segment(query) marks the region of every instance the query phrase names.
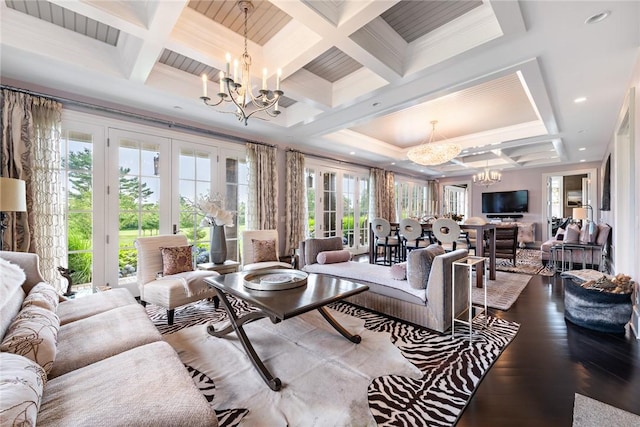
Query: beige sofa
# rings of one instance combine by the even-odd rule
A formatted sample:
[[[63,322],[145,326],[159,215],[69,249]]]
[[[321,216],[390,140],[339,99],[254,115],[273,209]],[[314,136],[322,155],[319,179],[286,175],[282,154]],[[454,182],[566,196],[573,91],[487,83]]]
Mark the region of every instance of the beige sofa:
[[[0,356],[0,425],[113,426],[217,426],[216,416],[171,346],[164,341],[140,304],[124,289],[112,290],[60,302],[53,287],[45,283],[40,275],[37,255],[0,251],[0,336],[2,340]]]
[[[300,243],[299,254],[301,269],[307,272],[325,274],[368,285],[370,290],[345,299],[360,306],[423,326],[438,332],[444,332],[451,327],[452,294],[452,263],[467,256],[469,251],[461,249],[436,256],[431,263],[429,274],[418,280],[424,280],[425,289],[417,289],[411,286],[407,280],[396,280],[391,277],[391,267],[373,264],[350,261],[328,264],[317,264],[319,252],[342,250],[343,246],[341,237],[329,237],[331,238],[308,239]],[[465,310],[468,299],[468,285],[465,274],[467,270],[463,268],[460,274],[456,274],[456,295],[455,302],[457,315]],[[424,257],[426,249],[415,249],[408,254],[407,268],[418,271],[426,271],[425,264],[429,261]]]

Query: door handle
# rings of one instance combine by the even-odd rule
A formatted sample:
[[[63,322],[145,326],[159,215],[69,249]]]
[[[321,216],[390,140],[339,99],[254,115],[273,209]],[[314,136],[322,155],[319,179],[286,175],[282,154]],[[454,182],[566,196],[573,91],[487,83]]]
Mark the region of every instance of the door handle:
[[[177,224],[173,224],[173,234],[178,234],[179,231],[178,228]]]

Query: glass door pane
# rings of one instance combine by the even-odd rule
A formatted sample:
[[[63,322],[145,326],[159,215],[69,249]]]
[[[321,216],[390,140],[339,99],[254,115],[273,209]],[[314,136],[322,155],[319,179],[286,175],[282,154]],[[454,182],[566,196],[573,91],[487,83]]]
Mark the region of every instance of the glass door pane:
[[[338,235],[337,232],[337,207],[336,172],[325,172],[322,174],[323,182],[322,211],[323,223],[322,237],[330,237]]]
[[[368,177],[360,177],[358,181],[359,183],[359,210],[357,214],[359,218],[358,227],[359,240],[358,244],[360,249],[364,252],[368,251],[369,239],[369,230],[368,225],[369,221],[368,217],[369,205],[369,181]]]
[[[134,246],[135,238],[143,236],[151,236],[170,232],[170,205],[169,176],[165,171],[170,171],[168,155],[170,144],[168,139],[149,135],[110,129],[109,134],[112,149],[111,154],[118,160],[110,161],[111,173],[109,188],[117,191],[110,190],[110,218],[118,224],[109,228],[116,231],[109,234],[110,254],[107,260],[109,277],[117,273],[116,286],[126,287],[135,295],[139,294],[136,282],[137,252]]]
[[[353,248],[357,246],[356,233],[357,222],[355,220],[356,199],[357,183],[356,177],[345,173],[342,178],[342,232],[344,247]]]
[[[316,185],[317,181],[315,169],[305,168],[305,181],[307,200],[307,224],[306,237],[315,238],[317,225],[316,216]]]

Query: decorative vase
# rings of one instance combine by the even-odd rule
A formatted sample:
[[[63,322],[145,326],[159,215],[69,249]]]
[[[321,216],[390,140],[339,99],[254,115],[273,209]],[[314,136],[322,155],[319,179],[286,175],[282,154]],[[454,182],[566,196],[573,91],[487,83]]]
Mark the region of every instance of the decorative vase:
[[[210,262],[216,264],[223,264],[227,257],[226,239],[225,234],[224,226],[212,225],[210,232],[210,250],[209,254],[210,258]]]

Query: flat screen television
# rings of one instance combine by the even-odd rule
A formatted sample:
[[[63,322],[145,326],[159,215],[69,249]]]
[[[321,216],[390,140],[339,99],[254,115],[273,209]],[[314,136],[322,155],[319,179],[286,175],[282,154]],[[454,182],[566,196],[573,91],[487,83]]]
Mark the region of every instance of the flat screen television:
[[[516,191],[492,192],[482,193],[482,213],[517,213],[528,212],[528,190],[518,190]]]

